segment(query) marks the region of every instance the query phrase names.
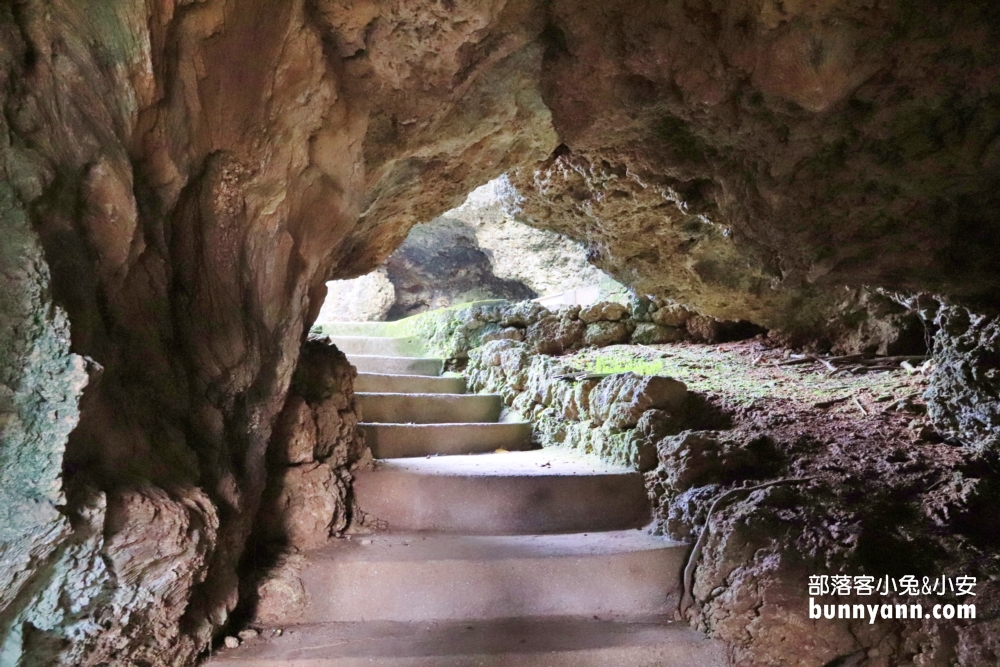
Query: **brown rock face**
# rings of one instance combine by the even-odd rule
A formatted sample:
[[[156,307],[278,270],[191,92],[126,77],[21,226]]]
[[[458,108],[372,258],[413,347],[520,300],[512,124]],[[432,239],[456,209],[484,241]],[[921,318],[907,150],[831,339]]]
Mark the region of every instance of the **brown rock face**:
[[[323,546],[330,537],[344,530],[349,520],[348,490],[352,479],[349,468],[361,459],[365,450],[362,434],[357,429],[360,413],[355,401],[353,385],[357,372],[344,355],[326,339],[318,338],[305,342],[283,411],[272,434],[267,456],[271,464],[261,512],[256,528],[255,541],[272,543],[272,548],[290,548],[302,550]]]
[[[538,84],[545,48],[537,41],[545,22],[542,2],[527,0],[427,4],[399,3],[391,7],[375,0],[362,2],[326,1],[319,3],[318,20],[337,45],[336,51],[356,86],[355,99],[364,99],[370,112],[364,143],[365,198],[361,215],[349,241],[337,256],[337,277],[352,277],[370,270],[402,243],[409,229],[461,204],[468,193],[517,164],[531,164],[547,156],[558,143]]]
[[[27,3],[0,9],[4,62],[4,169],[18,205],[28,212],[52,268],[52,295],[70,316],[73,351],[91,357],[104,367],[102,381],[85,396],[80,423],[70,438],[64,463],[66,485],[99,489],[108,499],[99,551],[107,566],[94,572],[94,560],[54,565],[53,580],[92,581],[94,590],[69,596],[80,601],[63,618],[9,618],[14,625],[30,622],[36,629],[19,647],[25,663],[92,664],[114,654],[155,665],[185,661],[199,651],[236,602],[236,567],[264,485],[264,450],[294,366],[316,279],[328,272],[330,251],[349,230],[361,207],[360,146],[350,138],[362,116],[343,94],[343,78],[324,53],[321,33],[296,3],[244,2],[237,8],[213,2],[181,7],[169,3],[124,2],[95,8],[72,2]],[[132,585],[136,592],[119,604],[130,625],[82,635],[67,628],[103,614],[102,595],[120,596]],[[167,561],[177,577],[169,592],[141,594]],[[314,159],[310,151],[318,141],[340,155],[336,163]]]
[[[336,476],[332,468],[324,463],[313,462],[287,468],[283,474],[275,479],[277,497],[269,500],[269,506],[274,516],[264,513],[270,525],[271,537],[305,549],[322,546],[338,528],[342,529],[346,522],[345,503],[347,492],[347,483]]]
[[[829,331],[834,338],[848,334],[849,324],[827,325],[830,312],[856,317],[868,308],[842,291],[842,286],[872,285],[896,291],[933,291],[975,301],[997,297],[1000,229],[996,221],[999,99],[995,83],[1000,59],[996,9],[989,3],[873,3],[848,0],[795,4],[732,2],[552,3],[542,87],[563,146],[541,165],[523,169],[514,180],[523,199],[516,203],[527,220],[588,243],[596,264],[644,293],[675,298],[719,319],[747,320],[788,331]]]
[[[2,217],[17,241],[3,257],[4,288],[19,347],[3,354],[4,407],[32,394],[32,375],[21,378],[24,359],[38,360],[29,370],[66,393],[23,408],[24,439],[8,439],[15,425],[5,417],[4,460],[20,456],[15,494],[46,510],[24,515],[3,540],[19,554],[3,581],[34,582],[0,611],[6,653],[24,664],[95,664],[110,658],[160,665],[186,663],[203,648],[237,602],[236,569],[265,485],[265,451],[288,386],[305,330],[322,302],[323,281],[370,265],[391,251],[410,223],[440,213],[507,166],[542,158],[556,142],[535,85],[542,49],[530,42],[542,23],[530,4],[463,4],[455,10],[329,2],[148,3],[137,0],[93,6],[69,0],[29,1],[0,7]],[[170,556],[177,579],[162,596],[139,593],[162,565],[154,547],[161,529],[132,540],[132,520],[153,505],[166,533],[188,535]],[[85,375],[83,361],[66,347],[104,367],[103,378],[84,396],[79,425],[66,443]],[[339,413],[321,410],[316,432],[350,428]],[[129,627],[99,623],[111,597]],[[73,601],[71,610],[38,606],[42,595]],[[40,459],[14,454],[23,442],[38,443]],[[64,418],[50,425],[33,418],[57,406]],[[360,215],[363,220],[354,239],[346,240]],[[71,503],[63,503],[60,469]],[[70,329],[52,303],[68,313]],[[301,442],[288,454],[301,459]],[[22,325],[41,316],[33,330]]]

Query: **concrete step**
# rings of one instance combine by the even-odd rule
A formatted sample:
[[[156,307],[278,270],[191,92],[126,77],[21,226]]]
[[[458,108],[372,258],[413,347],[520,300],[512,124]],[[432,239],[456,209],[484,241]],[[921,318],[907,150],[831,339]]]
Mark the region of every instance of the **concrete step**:
[[[573,615],[628,616],[666,613],[676,607],[678,586],[687,545],[667,541],[638,530],[580,534],[499,536],[389,534],[335,541],[332,545],[310,554],[301,579],[310,599],[303,615],[288,622],[423,621],[454,619],[487,619]]]
[[[437,393],[460,394],[466,393],[466,381],[464,377],[458,376],[442,376],[438,377],[414,375],[400,375],[369,373],[359,373],[354,385],[354,390],[358,392],[417,393]]]
[[[374,456],[380,459],[442,455],[489,453],[501,448],[511,451],[531,449],[531,422],[510,422],[504,423],[381,424],[363,423],[359,425]]]
[[[487,622],[407,623],[382,622],[305,625],[288,628],[277,638],[268,630],[239,648],[220,652],[205,664],[230,667],[619,667],[724,667],[728,664],[723,645],[683,625],[661,617],[621,622],[589,618],[517,619]]]
[[[498,422],[503,406],[502,398],[498,395],[382,393],[356,392],[356,397],[364,421],[374,423],[447,423]]]
[[[406,357],[422,357],[424,346],[423,339],[416,337],[385,337],[328,335],[328,339],[347,355],[372,355]]]
[[[348,354],[348,359],[357,369],[359,373],[369,373],[422,376],[439,376],[443,371],[443,360],[439,359],[395,356]]]
[[[387,522],[391,530],[491,535],[502,535],[615,530],[644,526],[650,519],[649,503],[641,473],[605,464],[590,457],[563,450],[548,448],[525,452],[398,459],[379,462],[375,470],[357,472],[354,488],[355,498],[363,510]]]

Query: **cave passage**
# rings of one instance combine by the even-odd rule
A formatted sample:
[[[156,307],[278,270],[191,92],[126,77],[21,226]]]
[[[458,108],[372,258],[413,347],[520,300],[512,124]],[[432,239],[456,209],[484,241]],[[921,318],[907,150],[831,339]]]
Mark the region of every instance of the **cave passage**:
[[[281,661],[336,645],[330,659],[405,659],[425,650],[464,658],[571,651],[583,664],[657,659],[656,665],[727,665],[724,644],[672,623],[675,615],[731,614],[741,587],[728,576],[802,588],[785,605],[803,601],[815,577],[882,571],[894,581],[947,568],[970,532],[943,537],[928,518],[941,511],[939,497],[924,490],[928,480],[955,476],[956,450],[929,423],[923,398],[933,363],[929,355],[834,354],[792,350],[751,325],[718,322],[675,305],[633,295],[619,302],[543,306],[539,301],[479,301],[389,321],[318,321],[299,367],[305,381],[293,384],[290,412],[272,445],[292,469],[335,461],[301,449],[314,424],[322,424],[331,398],[315,393],[325,372],[310,365],[334,355],[353,381],[355,412],[365,449],[352,467],[351,518],[339,524],[332,541],[314,490],[277,476],[283,545],[306,549],[292,567],[280,556],[250,576],[261,577],[249,632],[230,636],[221,662]],[[305,595],[289,600],[282,582],[300,580]],[[778,660],[798,659],[784,644],[768,648]],[[943,551],[913,549],[934,536]],[[978,529],[974,538],[989,546],[996,536]],[[887,461],[878,478],[871,478],[872,460]]]
[[[19,0],[0,7],[0,667],[182,666],[211,662],[363,664],[407,656],[418,664],[726,664],[730,667],[994,667],[1000,663],[1000,26],[995,0],[822,0],[459,0],[388,2],[378,0]],[[975,592],[976,618],[815,619],[810,610],[844,604],[961,609]],[[364,276],[375,286],[350,303],[329,283]]]
[[[510,211],[510,200],[517,197],[505,175],[471,191],[462,205],[411,229],[403,243],[374,271],[356,279],[327,282],[327,296],[316,322],[398,320],[418,313],[470,302],[497,299],[516,301],[547,297],[547,302],[590,303],[604,296],[624,300],[627,289],[588,262],[585,246],[558,233],[532,228]],[[579,297],[559,295],[581,289]]]

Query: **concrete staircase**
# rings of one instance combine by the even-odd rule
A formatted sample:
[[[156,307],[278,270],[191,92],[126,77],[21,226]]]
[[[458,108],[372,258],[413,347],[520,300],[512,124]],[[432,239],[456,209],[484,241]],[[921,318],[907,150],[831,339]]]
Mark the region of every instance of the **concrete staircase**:
[[[660,667],[721,667],[727,663],[721,645],[668,618],[676,605],[686,546],[650,536],[641,529],[651,517],[641,474],[564,451],[530,449],[530,423],[500,421],[502,404],[499,396],[467,395],[462,377],[442,376],[443,361],[420,357],[419,340],[351,336],[333,339],[359,369],[357,387],[367,438],[379,465],[357,476],[354,491],[360,508],[388,524],[388,533],[338,540],[311,554],[301,576],[309,599],[303,614],[241,646],[217,655],[208,664],[229,667]]]

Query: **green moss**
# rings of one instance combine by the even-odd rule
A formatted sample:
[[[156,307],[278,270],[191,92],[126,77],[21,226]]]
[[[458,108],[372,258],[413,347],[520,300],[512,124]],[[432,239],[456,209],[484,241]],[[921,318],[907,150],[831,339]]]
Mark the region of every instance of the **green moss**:
[[[623,345],[584,350],[561,360],[580,370],[598,373],[634,372],[639,374],[669,376],[684,382],[691,391],[719,396],[732,405],[750,405],[762,399],[784,399],[806,403],[820,402],[863,391],[876,395],[899,393],[913,393],[915,380],[901,372],[829,377],[824,370],[809,366],[757,366],[752,364],[746,349],[681,343],[650,347]]]
[[[347,322],[327,323],[314,326],[310,332],[315,335],[411,338],[415,340],[414,351],[427,356],[446,358],[462,357],[469,348],[478,346],[478,338],[498,328],[487,325],[471,332],[466,329],[463,314],[474,308],[487,308],[507,304],[502,300],[485,300],[454,305],[447,308],[430,311],[399,320],[388,322]]]

